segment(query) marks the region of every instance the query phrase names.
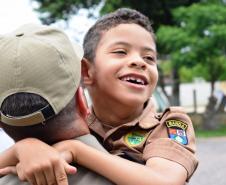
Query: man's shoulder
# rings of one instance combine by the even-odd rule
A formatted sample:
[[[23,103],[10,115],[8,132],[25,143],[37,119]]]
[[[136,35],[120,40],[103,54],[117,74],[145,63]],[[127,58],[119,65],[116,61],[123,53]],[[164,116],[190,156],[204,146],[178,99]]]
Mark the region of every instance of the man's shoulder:
[[[76,138],[75,139],[80,141],[87,145],[91,146],[91,147],[103,152],[108,153],[105,149],[94,136],[90,134],[87,134]]]
[[[87,169],[80,166],[78,166],[78,173],[77,171],[76,175],[70,175],[69,178],[69,184],[71,185],[75,184],[82,185],[92,184],[101,185],[112,185],[112,183],[103,177]],[[80,141],[100,151],[107,152],[103,147],[92,134],[88,134],[75,138],[75,139]],[[30,185],[26,182],[23,182],[19,180],[19,178],[15,175],[10,175],[12,174],[8,175],[7,175],[0,178],[0,185]]]
[[[23,182],[19,180],[19,179],[16,175],[10,174],[8,175],[6,175],[0,178],[0,185],[29,185],[27,182]]]

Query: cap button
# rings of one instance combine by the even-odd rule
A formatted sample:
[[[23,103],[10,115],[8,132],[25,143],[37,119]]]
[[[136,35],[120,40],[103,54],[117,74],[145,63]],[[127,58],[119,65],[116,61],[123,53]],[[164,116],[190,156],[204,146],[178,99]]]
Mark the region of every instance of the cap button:
[[[155,116],[155,118],[159,120],[161,117],[162,116],[161,113],[157,113]]]
[[[16,37],[20,37],[24,35],[24,33],[20,33],[16,34]]]

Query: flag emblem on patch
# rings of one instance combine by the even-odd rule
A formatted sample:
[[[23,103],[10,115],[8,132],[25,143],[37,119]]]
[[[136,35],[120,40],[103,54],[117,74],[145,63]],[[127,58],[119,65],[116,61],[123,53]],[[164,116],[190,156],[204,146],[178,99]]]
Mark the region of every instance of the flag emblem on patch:
[[[139,145],[144,142],[147,136],[147,132],[145,131],[133,131],[128,133],[124,136],[124,140],[127,145],[131,147],[134,147]]]
[[[169,138],[181,144],[186,145],[188,144],[188,138],[187,140],[186,130],[188,126],[187,124],[181,121],[177,120],[168,120],[167,119],[166,124],[168,131]]]

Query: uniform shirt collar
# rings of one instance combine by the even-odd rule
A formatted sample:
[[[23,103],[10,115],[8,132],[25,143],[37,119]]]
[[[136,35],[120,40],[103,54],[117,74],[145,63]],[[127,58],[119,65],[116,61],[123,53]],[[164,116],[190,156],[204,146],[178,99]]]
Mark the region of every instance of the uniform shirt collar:
[[[153,127],[159,123],[158,119],[156,119],[156,113],[154,105],[151,99],[149,99],[141,115],[133,120],[127,123],[120,125],[116,127],[112,127],[101,122],[96,116],[92,108],[91,109],[90,114],[88,115],[86,120],[90,129],[94,131],[96,133],[103,138],[105,138],[107,137],[120,128],[125,127],[130,127],[134,126],[139,125],[140,128],[145,129],[149,129]]]

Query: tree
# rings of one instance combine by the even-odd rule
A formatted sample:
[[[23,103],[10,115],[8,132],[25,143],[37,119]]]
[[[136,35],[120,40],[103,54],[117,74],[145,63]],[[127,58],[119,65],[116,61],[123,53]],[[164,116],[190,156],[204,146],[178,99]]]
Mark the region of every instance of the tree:
[[[154,28],[156,29],[162,24],[170,25],[174,24],[171,11],[173,9],[180,6],[188,6],[196,2],[200,2],[200,0],[175,0],[171,1],[163,0],[141,1],[135,0],[125,0],[127,1],[119,0],[86,0],[88,1],[80,0],[56,0],[51,2],[50,0],[32,0],[39,3],[39,6],[36,10],[41,13],[40,16],[41,21],[46,24],[49,24],[61,19],[66,20],[70,19],[71,16],[76,14],[80,8],[84,8],[88,10],[91,16],[93,8],[97,7],[102,2],[102,7],[100,11],[101,14],[105,14],[115,10],[121,7],[128,7],[133,8],[143,13],[151,19],[154,23]]]
[[[210,80],[212,85],[212,94],[214,90],[214,84],[217,79],[222,75],[224,67],[223,68],[224,60],[221,56],[225,56],[225,44],[224,40],[226,31],[225,28],[226,24],[226,20],[223,18],[226,14],[225,6],[223,6],[212,4],[197,4],[189,7],[182,7],[174,10],[174,15],[175,21],[179,24],[176,26],[161,26],[157,33],[158,43],[158,48],[160,53],[170,56],[173,63],[173,69],[177,72],[180,67],[183,66],[192,67],[197,64],[197,61],[202,62],[204,66],[208,69],[209,73],[208,80]],[[174,78],[178,81],[180,80],[178,74],[174,74]]]
[[[211,94],[208,105],[206,110],[207,114],[206,121],[206,127],[213,127],[213,122],[210,123],[211,118],[213,117],[214,107],[216,100],[213,95],[215,82],[223,77],[226,69],[225,67],[226,59],[226,18],[226,10],[225,5],[221,5],[214,3],[201,3],[192,5],[189,7],[181,7],[174,10],[173,13],[174,20],[177,22],[177,26],[161,26],[157,32],[158,44],[158,48],[161,54],[169,56],[173,66],[173,76],[176,83],[174,85],[174,95],[180,95],[178,94],[180,80],[178,71],[182,66],[184,67],[191,68],[197,65],[201,65],[208,73],[200,74],[201,75],[211,82]]]

